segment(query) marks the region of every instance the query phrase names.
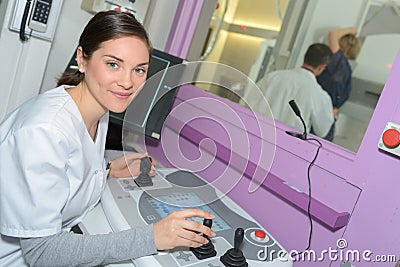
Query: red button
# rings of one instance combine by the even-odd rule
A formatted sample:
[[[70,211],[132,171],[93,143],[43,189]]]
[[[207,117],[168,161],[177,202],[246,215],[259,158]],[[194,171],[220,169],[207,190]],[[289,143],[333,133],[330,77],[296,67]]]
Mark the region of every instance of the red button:
[[[382,140],[385,146],[389,148],[393,148],[397,147],[400,143],[400,133],[398,130],[394,129],[388,129],[383,133]]]
[[[260,230],[256,230],[254,233],[256,237],[263,239],[266,237],[266,233],[264,231]]]

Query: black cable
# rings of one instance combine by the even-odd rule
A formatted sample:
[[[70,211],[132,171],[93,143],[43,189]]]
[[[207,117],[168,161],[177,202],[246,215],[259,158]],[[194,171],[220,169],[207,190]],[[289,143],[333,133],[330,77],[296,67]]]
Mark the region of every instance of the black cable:
[[[311,209],[310,211],[311,205],[312,196],[311,191],[311,183],[310,172],[311,168],[314,164],[318,156],[319,152],[322,147],[322,143],[317,139],[313,138],[308,138],[304,140],[315,141],[319,144],[319,145],[316,153],[313,159],[310,163],[308,167],[307,174],[308,180],[309,194],[308,207],[307,211],[310,223],[310,229],[309,236],[308,245],[305,250],[307,250],[310,248],[311,244],[311,239],[312,235],[313,225],[311,214]]]
[[[307,138],[303,140],[310,141],[316,141],[319,145],[315,155],[313,159],[310,163],[307,170],[308,188],[308,203],[307,214],[309,219],[310,225],[310,229],[309,233],[308,244],[306,248],[302,251],[295,254],[294,256],[297,256],[303,253],[309,249],[311,245],[311,241],[313,229],[313,223],[311,213],[312,189],[311,191],[311,181],[310,172],[311,168],[314,164],[319,154],[320,149],[322,148],[322,144],[318,139],[312,138]],[[292,256],[294,255],[289,255]]]
[[[314,138],[307,138],[307,129],[304,121],[301,115],[300,109],[298,107],[294,99],[289,101],[289,104],[294,112],[300,119],[303,125],[304,130],[303,134],[297,133],[299,132],[294,132],[286,131],[286,133],[302,140],[312,141],[316,141],[319,145],[319,146],[315,155],[313,159],[310,163],[308,167],[307,173],[308,181],[308,204],[307,213],[310,223],[310,229],[308,241],[308,245],[307,246],[303,251],[296,253],[296,256],[303,253],[309,249],[311,245],[311,241],[313,229],[313,223],[311,213],[311,204],[312,198],[311,183],[310,172],[311,168],[314,164],[318,156],[320,150],[322,146],[322,143],[318,140]]]

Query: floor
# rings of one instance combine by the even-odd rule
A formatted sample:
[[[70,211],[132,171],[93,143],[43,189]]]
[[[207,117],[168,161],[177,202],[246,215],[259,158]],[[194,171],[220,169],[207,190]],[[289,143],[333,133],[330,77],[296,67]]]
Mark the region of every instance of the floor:
[[[357,152],[374,111],[374,110],[379,98],[379,93],[381,92],[383,85],[373,83],[369,83],[355,78],[353,80],[353,88],[348,101],[342,106],[336,123],[336,130],[333,142],[353,152]]]
[[[374,109],[360,105],[351,101],[347,101],[343,106],[340,111],[336,124],[336,130],[333,142],[334,143],[345,148],[350,151],[357,152],[369,123],[370,119],[372,116]]]

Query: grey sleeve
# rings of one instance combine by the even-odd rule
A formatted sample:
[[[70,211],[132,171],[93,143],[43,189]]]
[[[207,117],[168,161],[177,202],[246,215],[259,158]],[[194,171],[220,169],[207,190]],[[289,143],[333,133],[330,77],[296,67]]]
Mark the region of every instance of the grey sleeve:
[[[87,235],[77,234],[70,232],[61,232],[55,235],[45,237],[20,239],[21,248],[25,259],[29,266],[94,266],[103,265],[140,257],[157,253],[154,241],[153,224],[148,226],[136,228],[115,233],[96,235]]]

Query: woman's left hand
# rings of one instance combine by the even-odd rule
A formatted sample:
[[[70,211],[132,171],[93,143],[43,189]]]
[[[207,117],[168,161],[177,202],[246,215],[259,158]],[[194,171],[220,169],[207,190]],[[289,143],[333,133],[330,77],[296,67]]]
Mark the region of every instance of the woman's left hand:
[[[128,153],[124,155],[111,161],[110,172],[110,176],[117,178],[124,178],[134,176],[138,176],[140,173],[140,163],[142,158],[147,157],[149,157],[147,153]],[[152,167],[149,173],[150,177],[155,175],[155,162],[156,161],[152,160]]]

